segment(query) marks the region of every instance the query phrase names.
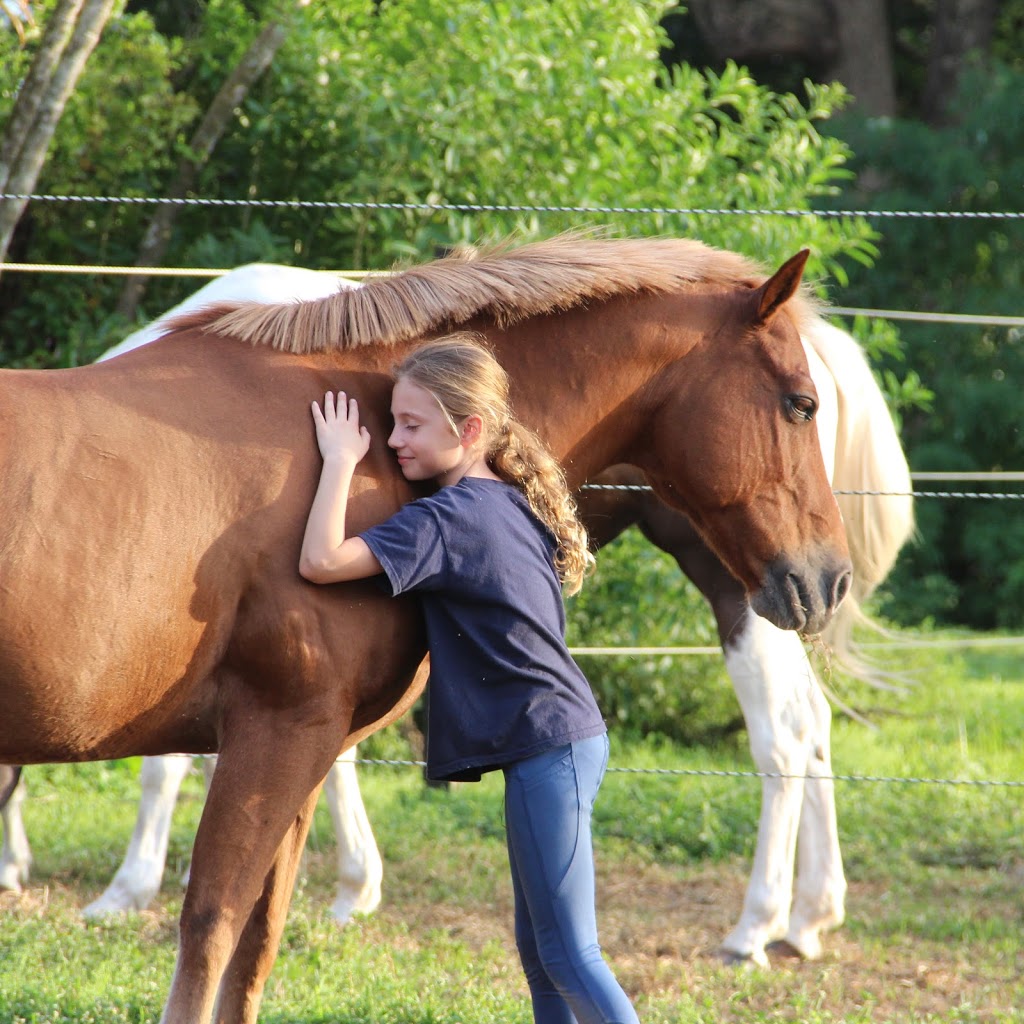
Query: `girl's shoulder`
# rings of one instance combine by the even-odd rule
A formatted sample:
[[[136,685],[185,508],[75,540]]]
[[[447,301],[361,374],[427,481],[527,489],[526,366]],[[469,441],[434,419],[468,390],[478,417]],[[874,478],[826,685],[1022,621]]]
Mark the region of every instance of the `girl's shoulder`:
[[[522,496],[519,489],[503,480],[480,477],[467,477],[460,479],[457,483],[441,488],[430,497],[457,502],[515,501]]]
[[[507,516],[513,514],[513,510],[532,516],[532,512],[525,496],[517,487],[504,481],[475,477],[464,477],[457,483],[441,488],[423,501],[442,519],[449,518],[464,521],[468,519],[503,519]]]

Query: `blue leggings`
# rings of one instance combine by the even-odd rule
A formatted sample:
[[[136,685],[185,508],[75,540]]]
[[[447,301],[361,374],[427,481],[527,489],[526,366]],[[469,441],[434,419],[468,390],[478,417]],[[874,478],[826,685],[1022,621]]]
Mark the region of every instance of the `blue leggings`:
[[[639,1024],[636,1013],[602,956],[597,937],[594,866],[591,837],[591,814],[608,760],[608,737],[603,734],[533,756],[504,768],[507,841],[514,892],[516,942],[530,988],[535,1024]]]

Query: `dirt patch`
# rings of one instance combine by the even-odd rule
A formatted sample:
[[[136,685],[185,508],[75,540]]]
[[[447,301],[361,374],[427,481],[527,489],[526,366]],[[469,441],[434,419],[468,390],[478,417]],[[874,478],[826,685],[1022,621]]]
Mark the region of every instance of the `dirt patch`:
[[[963,1007],[965,1020],[974,1022],[1024,1020],[1024,986],[1024,953],[1002,958],[964,942],[924,942],[905,937],[871,938],[857,922],[870,916],[886,894],[880,887],[852,882],[848,894],[848,924],[827,936],[824,956],[816,962],[803,961],[784,950],[769,950],[770,970],[723,964],[718,946],[739,916],[748,877],[746,865],[675,868],[635,863],[599,873],[599,918],[603,947],[624,987],[634,998],[679,999],[686,997],[713,1010],[713,1019],[731,1023],[755,1020],[801,1021],[810,1012],[839,1019],[860,1017],[892,1023],[920,1021]],[[503,879],[496,879],[492,897],[481,903],[422,901],[416,898],[416,882],[386,868],[385,902],[379,913],[382,920],[405,924],[410,939],[424,941],[439,928],[475,949],[499,941],[514,959],[511,898]]]

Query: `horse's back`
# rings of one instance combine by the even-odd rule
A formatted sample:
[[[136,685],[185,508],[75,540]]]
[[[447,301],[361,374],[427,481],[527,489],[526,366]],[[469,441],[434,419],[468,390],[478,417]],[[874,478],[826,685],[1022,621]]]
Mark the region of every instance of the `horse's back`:
[[[356,287],[356,284],[327,271],[317,271],[283,265],[257,263],[236,268],[206,284],[144,327],[137,330],[102,355],[100,360],[108,360],[163,337],[167,332],[169,323],[175,316],[196,310],[205,305],[223,301],[301,301],[321,298],[341,288]]]

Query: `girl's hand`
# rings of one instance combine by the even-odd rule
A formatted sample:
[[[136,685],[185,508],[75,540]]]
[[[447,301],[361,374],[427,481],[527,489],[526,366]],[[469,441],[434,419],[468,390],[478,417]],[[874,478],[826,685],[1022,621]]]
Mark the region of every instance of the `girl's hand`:
[[[356,399],[348,400],[344,392],[339,392],[336,405],[332,392],[326,392],[322,410],[316,401],[311,405],[320,452],[325,462],[332,459],[349,460],[353,466],[366,455],[370,445],[370,434],[365,426],[360,426]]]

